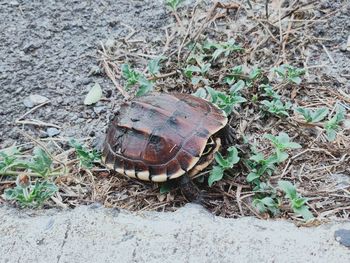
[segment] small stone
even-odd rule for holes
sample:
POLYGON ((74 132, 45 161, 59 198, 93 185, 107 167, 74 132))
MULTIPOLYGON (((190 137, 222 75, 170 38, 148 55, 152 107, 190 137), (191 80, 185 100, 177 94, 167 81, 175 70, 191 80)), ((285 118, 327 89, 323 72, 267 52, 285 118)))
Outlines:
POLYGON ((46 130, 46 134, 47 133, 49 137, 52 137, 57 135, 60 134, 60 130, 59 130, 56 128, 49 128, 46 130))
POLYGON ((94 112, 99 115, 99 114, 107 112, 106 111, 106 106, 97 106, 93 108, 94 112))
POLYGON ((30 108, 34 107, 34 105, 32 101, 28 98, 26 98, 23 100, 23 104, 28 108, 30 108))
POLYGON ((350 248, 350 230, 344 229, 340 229, 334 232, 336 233, 334 234, 335 238, 340 244, 349 248, 350 248))
POLYGON ((43 96, 36 94, 32 94, 23 100, 24 105, 29 108, 33 108, 32 107, 49 101, 49 99, 43 96))

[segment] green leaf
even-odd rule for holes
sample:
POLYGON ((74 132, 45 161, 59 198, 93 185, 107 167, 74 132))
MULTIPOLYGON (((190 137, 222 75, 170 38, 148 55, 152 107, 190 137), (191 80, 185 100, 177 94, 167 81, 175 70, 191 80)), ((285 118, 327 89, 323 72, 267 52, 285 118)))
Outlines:
POLYGON ((329 111, 327 108, 319 108, 321 109, 317 109, 313 114, 312 112, 312 122, 319 122, 321 121, 328 115, 329 111))
POLYGON ((142 76, 139 80, 140 86, 136 94, 137 97, 145 95, 147 93, 151 92, 153 89, 153 83, 151 82, 146 78, 142 76))
POLYGON ((254 80, 258 78, 262 75, 262 70, 258 68, 255 68, 250 72, 249 77, 251 80, 254 80))
POLYGON ((239 80, 238 82, 231 86, 230 90, 230 94, 234 94, 241 90, 245 87, 245 82, 243 80, 239 80))
POLYGON ((191 94, 197 97, 205 99, 207 98, 207 94, 206 89, 202 88, 198 88, 200 89, 197 89, 195 93, 193 93, 191 94))
POLYGON ((158 58, 151 60, 148 62, 148 67, 147 65, 148 71, 149 73, 154 76, 158 74, 160 70, 160 64, 159 66, 161 59, 162 61, 163 57, 158 57, 158 58))
POLYGON ((255 180, 260 178, 260 175, 255 172, 250 172, 247 176, 246 180, 247 180, 248 183, 250 183, 254 181, 255 180))
POLYGON ((165 0, 165 5, 169 7, 171 10, 176 11, 180 4, 186 0, 165 0))
POLYGON ((223 178, 224 173, 224 169, 222 167, 218 166, 214 166, 211 172, 210 173, 208 180, 208 184, 210 187, 212 186, 214 182, 219 181, 223 178))
POLYGON ((290 182, 288 181, 284 181, 282 180, 278 182, 278 186, 285 192, 287 198, 292 199, 290 200, 297 198, 297 194, 295 186, 290 182))
POLYGON ((305 221, 307 221, 314 218, 313 214, 310 212, 308 207, 304 205, 305 206, 303 206, 299 208, 293 208, 294 213, 299 214, 302 216, 305 221))
POLYGON ((133 86, 138 83, 139 79, 141 75, 141 74, 134 70, 130 68, 131 67, 127 64, 123 64, 121 67, 122 75, 127 81, 127 87, 133 86))
POLYGON ((102 90, 99 84, 96 82, 92 88, 90 90, 86 96, 84 102, 85 105, 90 105, 95 103, 99 101, 102 97, 102 90))
POLYGON ((228 152, 227 161, 229 165, 229 168, 232 168, 234 164, 237 164, 239 162, 240 158, 238 156, 238 151, 236 147, 232 146, 227 149, 228 152))
POLYGON ((215 153, 214 157, 217 163, 223 168, 228 168, 229 166, 229 165, 228 161, 224 159, 220 152, 216 152, 218 153, 215 153))
POLYGON ((192 65, 188 65, 184 70, 184 73, 186 77, 191 78, 192 78, 194 72, 198 72, 199 73, 201 72, 201 68, 200 68, 197 66, 192 65))
POLYGON ((35 157, 34 155, 33 161, 29 163, 29 167, 32 171, 37 173, 44 177, 48 175, 49 174, 51 170, 52 160, 44 150, 40 148, 35 148, 34 151, 35 157))
POLYGON ((327 138, 330 142, 335 140, 337 135, 337 132, 333 129, 326 129, 327 138))

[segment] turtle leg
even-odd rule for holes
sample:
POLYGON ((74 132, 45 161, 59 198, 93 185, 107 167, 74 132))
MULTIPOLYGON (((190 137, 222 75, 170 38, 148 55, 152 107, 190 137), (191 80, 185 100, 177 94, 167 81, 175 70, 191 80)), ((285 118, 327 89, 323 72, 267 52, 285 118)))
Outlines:
POLYGON ((179 181, 179 185, 181 192, 188 202, 200 203, 202 198, 201 199, 201 194, 199 189, 194 183, 188 174, 186 173, 181 177, 179 181))
POLYGON ((223 148, 226 149, 231 146, 233 145, 236 140, 236 137, 234 129, 228 124, 220 131, 219 137, 220 136, 223 148))

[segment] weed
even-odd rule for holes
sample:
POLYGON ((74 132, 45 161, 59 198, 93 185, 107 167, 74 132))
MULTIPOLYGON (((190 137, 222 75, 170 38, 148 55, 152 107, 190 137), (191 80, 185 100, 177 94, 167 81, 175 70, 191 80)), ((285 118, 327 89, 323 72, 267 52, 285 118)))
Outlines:
POLYGON ((16 181, 16 187, 5 190, 4 194, 4 198, 8 200, 14 200, 18 202, 21 207, 38 207, 40 206, 58 191, 57 187, 54 183, 46 181, 40 182, 37 180, 35 184, 31 184, 29 176, 25 175, 19 175, 16 181))
POLYGON ((279 188, 284 192, 286 197, 290 200, 290 205, 294 213, 301 215, 306 221, 312 219, 313 217, 312 213, 311 213, 306 205, 307 199, 302 197, 298 194, 297 193, 296 188, 291 182, 287 181, 279 181, 278 184, 279 188))
POLYGON ((314 123, 322 121, 328 114, 329 110, 327 108, 323 108, 317 109, 314 111, 304 108, 299 107, 299 108, 296 109, 297 112, 301 114, 308 123, 314 123))
POLYGON ((232 68, 229 74, 224 79, 227 84, 231 85, 242 78, 243 73, 243 69, 241 65, 240 65, 232 68))
POLYGON ((261 89, 263 89, 263 96, 272 98, 272 99, 276 100, 280 100, 281 96, 274 90, 270 84, 263 84, 258 87, 261 89))
POLYGON ((219 181, 223 178, 224 172, 224 171, 228 169, 232 169, 233 165, 238 163, 240 159, 238 156, 238 152, 236 148, 232 146, 227 149, 227 157, 225 158, 219 153, 215 153, 215 158, 217 165, 214 166, 210 173, 208 180, 208 186, 212 186, 214 182, 219 181))
POLYGON ((85 168, 89 169, 93 166, 93 162, 101 160, 100 159, 100 153, 95 150, 89 150, 83 145, 76 141, 77 140, 72 139, 69 143, 75 150, 81 166, 85 168))
POLYGON ((276 73, 277 73, 278 76, 282 78, 282 80, 287 82, 292 83, 299 85, 301 82, 302 81, 301 76, 303 76, 305 74, 305 70, 304 69, 300 69, 293 66, 286 64, 284 64, 272 70, 276 73))
POLYGON ((172 11, 176 11, 181 3, 185 1, 183 0, 165 0, 165 5, 169 7, 172 11))
POLYGON ((212 54, 211 56, 214 61, 219 58, 222 54, 226 57, 230 55, 233 52, 240 52, 245 50, 239 45, 237 44, 236 43, 234 39, 230 39, 226 42, 216 43, 209 41, 208 42, 204 44, 203 48, 206 50, 210 50, 213 49, 215 50, 212 54))
POLYGON ((164 57, 159 57, 155 59, 149 61, 147 67, 148 71, 152 76, 156 76, 160 71, 160 63, 162 59, 163 61, 164 57))
POLYGON ((288 158, 288 153, 285 152, 285 150, 290 149, 294 149, 301 148, 301 145, 297 143, 293 142, 291 142, 289 136, 284 132, 280 132, 278 136, 274 136, 270 134, 268 134, 264 135, 264 137, 270 140, 274 146, 275 147, 275 151, 274 151, 277 164, 278 163, 280 163, 284 161, 288 158))
POLYGON ((217 91, 214 89, 210 87, 206 87, 205 89, 202 88, 198 89, 194 95, 199 97, 206 98, 208 93, 210 97, 210 101, 215 104, 221 109, 229 116, 232 112, 234 107, 239 104, 247 101, 246 100, 246 99, 240 95, 240 90, 244 88, 245 84, 244 81, 240 80, 236 84, 232 85, 230 89, 228 94, 224 92, 217 91))
POLYGON ((283 103, 280 99, 273 99, 272 101, 264 100, 261 102, 265 107, 266 111, 274 115, 276 115, 280 117, 285 116, 289 116, 288 110, 292 107, 290 106, 292 106, 290 102, 288 102, 284 104, 283 103))
POLYGON ((325 124, 326 134, 327 132, 327 137, 329 141, 334 141, 336 137, 337 133, 338 129, 339 130, 341 122, 344 120, 345 120, 345 108, 340 105, 338 105, 335 115, 325 124))
POLYGON ((279 199, 273 198, 269 196, 266 196, 262 198, 254 198, 253 203, 252 201, 253 206, 257 209, 259 213, 264 213, 269 212, 274 216, 275 216, 280 213, 280 208, 279 210, 280 204, 280 203, 279 199))
POLYGON ((127 83, 127 88, 128 88, 137 84, 139 80, 141 73, 138 72, 130 68, 131 67, 127 64, 124 64, 121 66, 122 76, 126 79, 127 83))
MULTIPOLYGON (((122 76, 126 79, 127 83, 127 88, 129 88, 136 85, 138 83, 139 87, 136 93, 136 96, 141 96, 153 90, 153 83, 147 79, 145 75, 130 68, 130 66, 126 64, 121 65, 122 72, 122 76)), ((157 69, 159 69, 159 66, 157 67, 154 62, 149 62, 152 64, 151 69, 149 68, 151 74, 156 72, 157 69)), ((160 59, 159 61, 156 63, 159 63, 160 59)))

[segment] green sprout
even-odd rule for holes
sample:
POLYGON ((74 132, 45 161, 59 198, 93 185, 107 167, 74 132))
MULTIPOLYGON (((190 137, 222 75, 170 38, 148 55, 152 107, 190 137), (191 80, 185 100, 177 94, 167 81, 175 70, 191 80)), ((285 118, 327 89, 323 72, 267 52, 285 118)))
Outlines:
POLYGON ((99 153, 95 150, 89 150, 83 145, 76 141, 77 140, 72 139, 69 143, 75 150, 81 166, 88 169, 92 168, 93 164, 93 162, 99 161, 100 159, 100 153, 99 153))
POLYGON ((314 123, 322 121, 328 114, 329 110, 326 108, 321 108, 314 110, 316 111, 309 110, 311 109, 303 108, 300 107, 296 109, 297 112, 301 114, 308 123, 314 123))
POLYGON ((285 197, 289 199, 291 207, 294 212, 295 213, 302 216, 304 219, 306 221, 311 219, 314 218, 312 214, 306 205, 307 199, 300 196, 297 192, 296 188, 291 182, 287 181, 279 181, 278 184, 279 188, 285 193, 285 197))
POLYGON ((169 7, 172 11, 176 11, 181 3, 185 1, 183 0, 165 0, 165 5, 169 7))
POLYGON ((264 99, 261 103, 265 106, 267 112, 268 111, 270 113, 281 117, 282 116, 289 116, 288 110, 292 107, 290 106, 292 106, 290 102, 288 102, 284 104, 283 103, 282 101, 278 99, 275 99, 271 101, 265 100, 264 99))
POLYGON ((341 122, 345 120, 345 108, 339 105, 337 108, 335 115, 325 124, 326 134, 327 132, 327 137, 329 141, 334 141, 336 137, 337 133, 338 129, 339 130, 341 122))
POLYGON ((21 207, 38 207, 42 205, 46 201, 58 191, 57 187, 54 183, 46 181, 41 182, 37 181, 33 184, 31 184, 29 176, 25 175, 19 175, 16 181, 16 187, 8 189, 6 189, 3 196, 7 200, 14 200, 18 202, 21 207))
POLYGON ((215 50, 212 54, 212 60, 214 60, 214 61, 219 58, 222 54, 226 57, 230 55, 233 52, 240 52, 245 50, 239 45, 237 44, 236 43, 234 39, 230 39, 226 42, 216 43, 208 41, 203 47, 204 49, 209 50, 213 49, 215 50))
POLYGON ((301 82, 302 81, 301 76, 303 76, 305 74, 305 70, 304 69, 300 69, 293 66, 286 64, 284 64, 272 70, 277 73, 277 75, 283 79, 285 81, 299 85, 301 82))
POLYGON ((238 153, 237 149, 233 146, 232 146, 227 149, 227 156, 225 159, 219 152, 215 154, 215 158, 217 165, 213 166, 208 179, 208 185, 211 186, 217 181, 220 181, 223 177, 225 170, 230 169, 232 169, 233 166, 239 162, 240 158, 238 157, 238 153))

